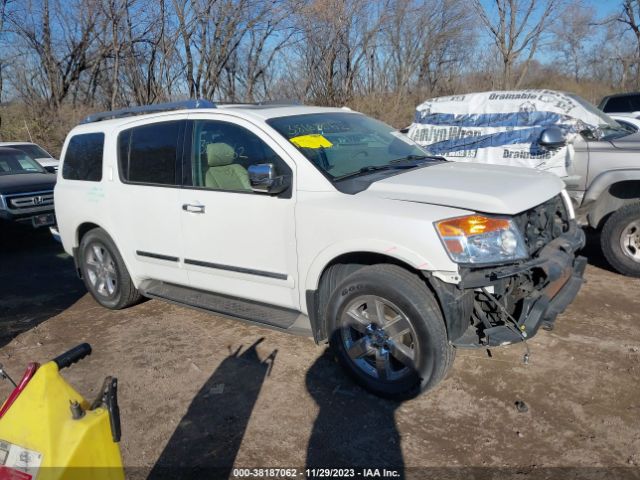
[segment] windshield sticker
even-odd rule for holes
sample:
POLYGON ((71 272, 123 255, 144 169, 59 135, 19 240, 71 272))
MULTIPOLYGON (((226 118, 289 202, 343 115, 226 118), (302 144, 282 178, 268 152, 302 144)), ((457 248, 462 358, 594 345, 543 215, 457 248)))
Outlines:
POLYGON ((325 148, 329 148, 333 146, 333 144, 323 136, 319 134, 310 134, 294 137, 289 139, 289 141, 299 148, 307 148, 314 149, 325 148))

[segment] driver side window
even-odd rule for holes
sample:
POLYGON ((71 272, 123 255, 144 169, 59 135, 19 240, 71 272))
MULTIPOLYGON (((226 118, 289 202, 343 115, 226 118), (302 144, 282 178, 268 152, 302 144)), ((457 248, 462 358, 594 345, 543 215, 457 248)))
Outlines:
POLYGON ((279 174, 289 170, 286 165, 269 146, 253 133, 242 127, 228 122, 205 120, 203 121, 194 121, 191 154, 191 168, 192 186, 209 189, 244 192, 252 192, 248 172, 248 168, 252 165, 272 163, 279 174))

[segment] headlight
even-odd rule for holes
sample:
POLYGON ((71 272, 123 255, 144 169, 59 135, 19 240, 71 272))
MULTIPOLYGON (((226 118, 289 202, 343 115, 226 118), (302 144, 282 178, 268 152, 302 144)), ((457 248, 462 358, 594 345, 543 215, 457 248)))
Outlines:
POLYGON ((470 215, 444 220, 436 223, 436 228, 452 260, 459 263, 492 263, 526 258, 528 254, 522 235, 510 219, 502 218, 497 218, 480 215, 470 215))

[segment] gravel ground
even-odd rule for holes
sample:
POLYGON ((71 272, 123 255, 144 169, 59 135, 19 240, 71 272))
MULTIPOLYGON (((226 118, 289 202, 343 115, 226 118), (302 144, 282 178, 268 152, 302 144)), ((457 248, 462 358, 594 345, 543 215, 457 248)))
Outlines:
MULTIPOLYGON (((97 305, 74 275, 73 262, 45 232, 0 232, 0 362, 17 377, 28 361, 45 361, 78 343, 89 341, 95 353, 63 374, 87 397, 93 398, 106 374, 118 376, 123 430, 122 453, 130 477, 179 477, 187 466, 215 467, 208 474, 225 478, 235 468, 272 467, 329 467, 350 466, 392 468, 412 478, 499 478, 500 473, 509 478, 640 478, 640 281, 612 273, 592 245, 587 251, 591 262, 586 271, 587 282, 572 307, 559 318, 553 332, 541 332, 528 342, 531 353, 530 364, 522 364, 523 344, 495 350, 460 350, 449 377, 430 393, 401 404, 372 397, 350 382, 324 349, 310 340, 153 300, 123 311, 109 311, 97 305), (525 401, 529 411, 519 413, 514 402, 525 401)), ((0 398, 6 398, 10 386, 0 382, 0 398)))

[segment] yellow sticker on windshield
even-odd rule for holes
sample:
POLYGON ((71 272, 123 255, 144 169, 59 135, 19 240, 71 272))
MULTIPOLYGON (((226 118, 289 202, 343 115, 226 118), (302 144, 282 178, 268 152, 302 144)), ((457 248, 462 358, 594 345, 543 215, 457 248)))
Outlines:
POLYGON ((291 143, 300 148, 312 148, 310 149, 328 148, 333 146, 333 144, 323 136, 319 134, 310 134, 294 137, 289 139, 291 143))

